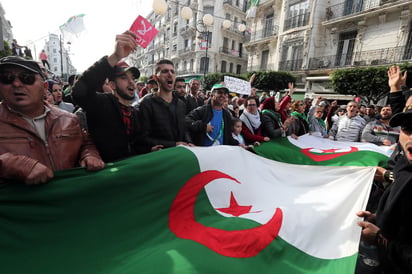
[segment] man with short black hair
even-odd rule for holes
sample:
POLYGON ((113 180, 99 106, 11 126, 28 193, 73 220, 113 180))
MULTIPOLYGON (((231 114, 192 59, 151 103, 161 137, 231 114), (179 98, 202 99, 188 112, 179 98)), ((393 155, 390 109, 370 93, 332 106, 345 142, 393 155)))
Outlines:
POLYGON ((225 145, 238 145, 238 142, 232 136, 232 117, 228 110, 223 109, 226 100, 228 99, 229 91, 226 87, 221 84, 215 84, 212 89, 212 97, 208 104, 206 104, 191 111, 186 117, 186 124, 191 134, 194 144, 200 146, 225 145))
POLYGON ((187 95, 186 96, 186 113, 188 113, 192 110, 200 106, 204 105, 204 99, 199 96, 200 83, 199 80, 195 79, 191 79, 189 83, 189 91, 187 95))
POLYGON ((377 145, 382 145, 389 146, 394 144, 398 142, 399 134, 399 127, 392 128, 389 124, 389 122, 392 116, 392 110, 390 105, 382 107, 380 114, 380 119, 376 119, 372 120, 367 124, 363 130, 362 135, 362 141, 367 142, 373 143, 377 145))
POLYGON ((346 114, 339 117, 337 121, 333 123, 332 127, 329 132, 329 138, 334 140, 341 141, 355 142, 359 142, 361 137, 362 132, 366 124, 365 120, 357 114, 358 110, 358 103, 354 101, 350 101, 347 105, 346 110, 346 114))
POLYGON ((104 161, 109 162, 115 161, 138 154, 138 149, 136 145, 137 112, 131 105, 131 101, 135 97, 136 81, 140 75, 139 70, 135 67, 130 67, 126 62, 121 61, 137 48, 136 37, 134 33, 130 31, 125 32, 116 36, 116 43, 114 52, 109 56, 103 57, 83 73, 73 88, 72 95, 74 101, 86 112, 88 128, 104 161), (107 78, 109 78, 109 83, 113 92, 111 93, 104 93, 98 92, 107 78))
POLYGON ((104 168, 104 164, 91 140, 82 129, 76 116, 60 109, 53 107, 44 102, 44 92, 48 84, 39 65, 34 61, 15 56, 0 58, 0 96, 4 99, 0 106, 0 158, 0 181, 19 181, 29 184, 38 184, 48 182, 54 175, 54 171, 72 168, 79 166, 84 166, 89 170, 96 170, 104 168))
POLYGON ((184 102, 186 102, 185 95, 186 97, 186 84, 185 79, 181 77, 177 77, 175 81, 175 85, 174 90, 176 94, 179 98, 180 99, 184 102))
POLYGON ((158 88, 158 92, 149 94, 141 101, 138 114, 139 120, 138 134, 139 144, 142 148, 143 152, 148 152, 165 148, 172 147, 179 145, 191 145, 187 137, 185 123, 185 103, 181 100, 173 92, 176 76, 173 62, 165 59, 159 61, 156 65, 155 75, 153 77, 157 82, 158 88))

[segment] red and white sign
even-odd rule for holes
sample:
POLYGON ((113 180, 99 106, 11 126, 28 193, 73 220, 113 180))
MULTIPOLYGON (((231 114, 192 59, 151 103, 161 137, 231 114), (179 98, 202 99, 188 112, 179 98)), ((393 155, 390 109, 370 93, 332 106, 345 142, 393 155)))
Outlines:
POLYGON ((130 29, 130 31, 134 32, 137 36, 136 42, 142 47, 145 49, 154 38, 158 32, 158 30, 145 18, 140 15, 139 15, 135 21, 133 23, 130 29))

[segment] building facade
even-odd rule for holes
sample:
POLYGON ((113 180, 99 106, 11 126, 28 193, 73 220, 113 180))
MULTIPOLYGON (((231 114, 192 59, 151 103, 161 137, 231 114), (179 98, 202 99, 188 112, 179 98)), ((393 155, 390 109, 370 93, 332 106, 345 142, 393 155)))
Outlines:
POLYGON ((55 75, 64 78, 62 79, 66 79, 72 74, 76 74, 76 70, 71 62, 70 55, 69 51, 63 46, 63 42, 57 34, 49 34, 49 39, 45 41, 44 49, 48 57, 48 61, 50 65, 50 72, 55 75))
POLYGON ((243 47, 248 38, 248 31, 239 31, 239 24, 246 24, 245 18, 246 16, 247 2, 243 0, 181 0, 177 1, 169 1, 167 13, 160 16, 152 12, 147 18, 159 31, 156 37, 146 49, 139 48, 134 56, 131 56, 131 62, 138 66, 144 76, 153 76, 156 62, 161 59, 170 59, 174 62, 176 71, 179 76, 203 75, 216 72, 231 73, 244 73, 247 69, 247 54, 243 47), (194 11, 191 20, 185 20, 181 15, 183 7, 189 7, 194 11), (207 27, 202 23, 202 19, 205 14, 212 14, 214 19, 212 26, 207 27), (224 20, 231 20, 231 25, 228 29, 222 25, 224 20))
MULTIPOLYGON (((10 21, 7 20, 5 16, 6 13, 3 7, 0 2, 0 36, 2 37, 2 41, 7 41, 10 46, 10 48, 13 40, 12 26, 10 22, 10 21)), ((4 50, 4 43, 0 43, 0 50, 4 50)))
POLYGON ((256 16, 248 19, 248 25, 251 30, 251 40, 244 45, 248 53, 248 70, 282 70, 289 71, 298 77, 298 86, 302 92, 321 95, 327 93, 331 99, 340 99, 340 95, 334 96, 329 76, 335 69, 356 67, 386 65, 411 61, 412 57, 411 15, 412 1, 370 0, 260 0, 256 10, 256 16))

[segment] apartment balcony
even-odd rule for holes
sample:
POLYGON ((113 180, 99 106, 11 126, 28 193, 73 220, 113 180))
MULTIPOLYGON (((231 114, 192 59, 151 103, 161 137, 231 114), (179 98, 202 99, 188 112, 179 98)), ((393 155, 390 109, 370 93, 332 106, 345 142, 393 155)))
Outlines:
POLYGON ((303 59, 299 59, 295 60, 290 60, 279 62, 279 70, 286 71, 301 71, 302 69, 303 59))
POLYGON ((386 65, 397 63, 401 63, 411 61, 412 57, 412 48, 408 47, 394 47, 392 48, 385 48, 381 49, 357 52, 346 54, 325 56, 310 58, 309 63, 308 69, 312 70, 319 69, 327 69, 343 67, 373 66, 386 65))
POLYGON ((284 31, 300 27, 305 26, 308 24, 310 16, 310 12, 306 12, 306 13, 301 14, 289 18, 284 21, 284 31))
POLYGON ((193 46, 189 46, 184 48, 185 49, 179 49, 178 52, 179 55, 183 55, 194 52, 196 48, 194 44, 193 46))
POLYGON ((235 5, 235 1, 231 0, 224 0, 223 2, 223 6, 224 8, 228 8, 233 9, 239 11, 243 13, 245 13, 248 7, 246 3, 246 1, 243 5, 239 3, 239 5, 237 6, 235 5))
POLYGON ((189 24, 191 25, 186 25, 180 28, 180 35, 183 36, 187 36, 192 35, 197 32, 196 27, 194 24, 189 24))
POLYGON ((220 53, 223 53, 230 56, 230 57, 234 57, 238 58, 247 59, 247 55, 234 49, 230 49, 226 47, 220 47, 219 50, 220 53))
POLYGON ((251 43, 260 41, 261 40, 265 40, 268 38, 270 38, 278 35, 278 26, 272 26, 272 27, 254 31, 250 34, 250 41, 251 43))
POLYGON ((232 26, 231 27, 227 29, 222 26, 221 28, 222 32, 224 32, 234 34, 238 36, 240 38, 244 38, 242 39, 247 40, 248 38, 248 33, 247 31, 241 32, 238 30, 240 23, 235 23, 237 24, 232 24, 232 26))
POLYGON ((347 16, 356 15, 362 13, 362 12, 370 10, 380 6, 382 0, 369 0, 367 1, 346 1, 326 8, 326 20, 331 20, 336 19, 347 16))

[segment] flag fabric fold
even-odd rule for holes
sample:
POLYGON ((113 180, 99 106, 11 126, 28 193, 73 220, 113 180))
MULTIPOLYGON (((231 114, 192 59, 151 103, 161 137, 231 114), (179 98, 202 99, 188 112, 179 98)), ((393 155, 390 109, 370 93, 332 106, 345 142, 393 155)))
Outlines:
POLYGON ((176 147, 114 163, 102 170, 94 173, 79 168, 55 173, 57 177, 47 184, 33 187, 11 182, 0 187, 0 265, 3 273, 276 273, 353 273, 360 233, 355 213, 365 207, 375 168, 354 164, 350 166, 317 166, 282 163, 256 155, 239 147, 220 146, 207 148, 194 148, 176 147))

